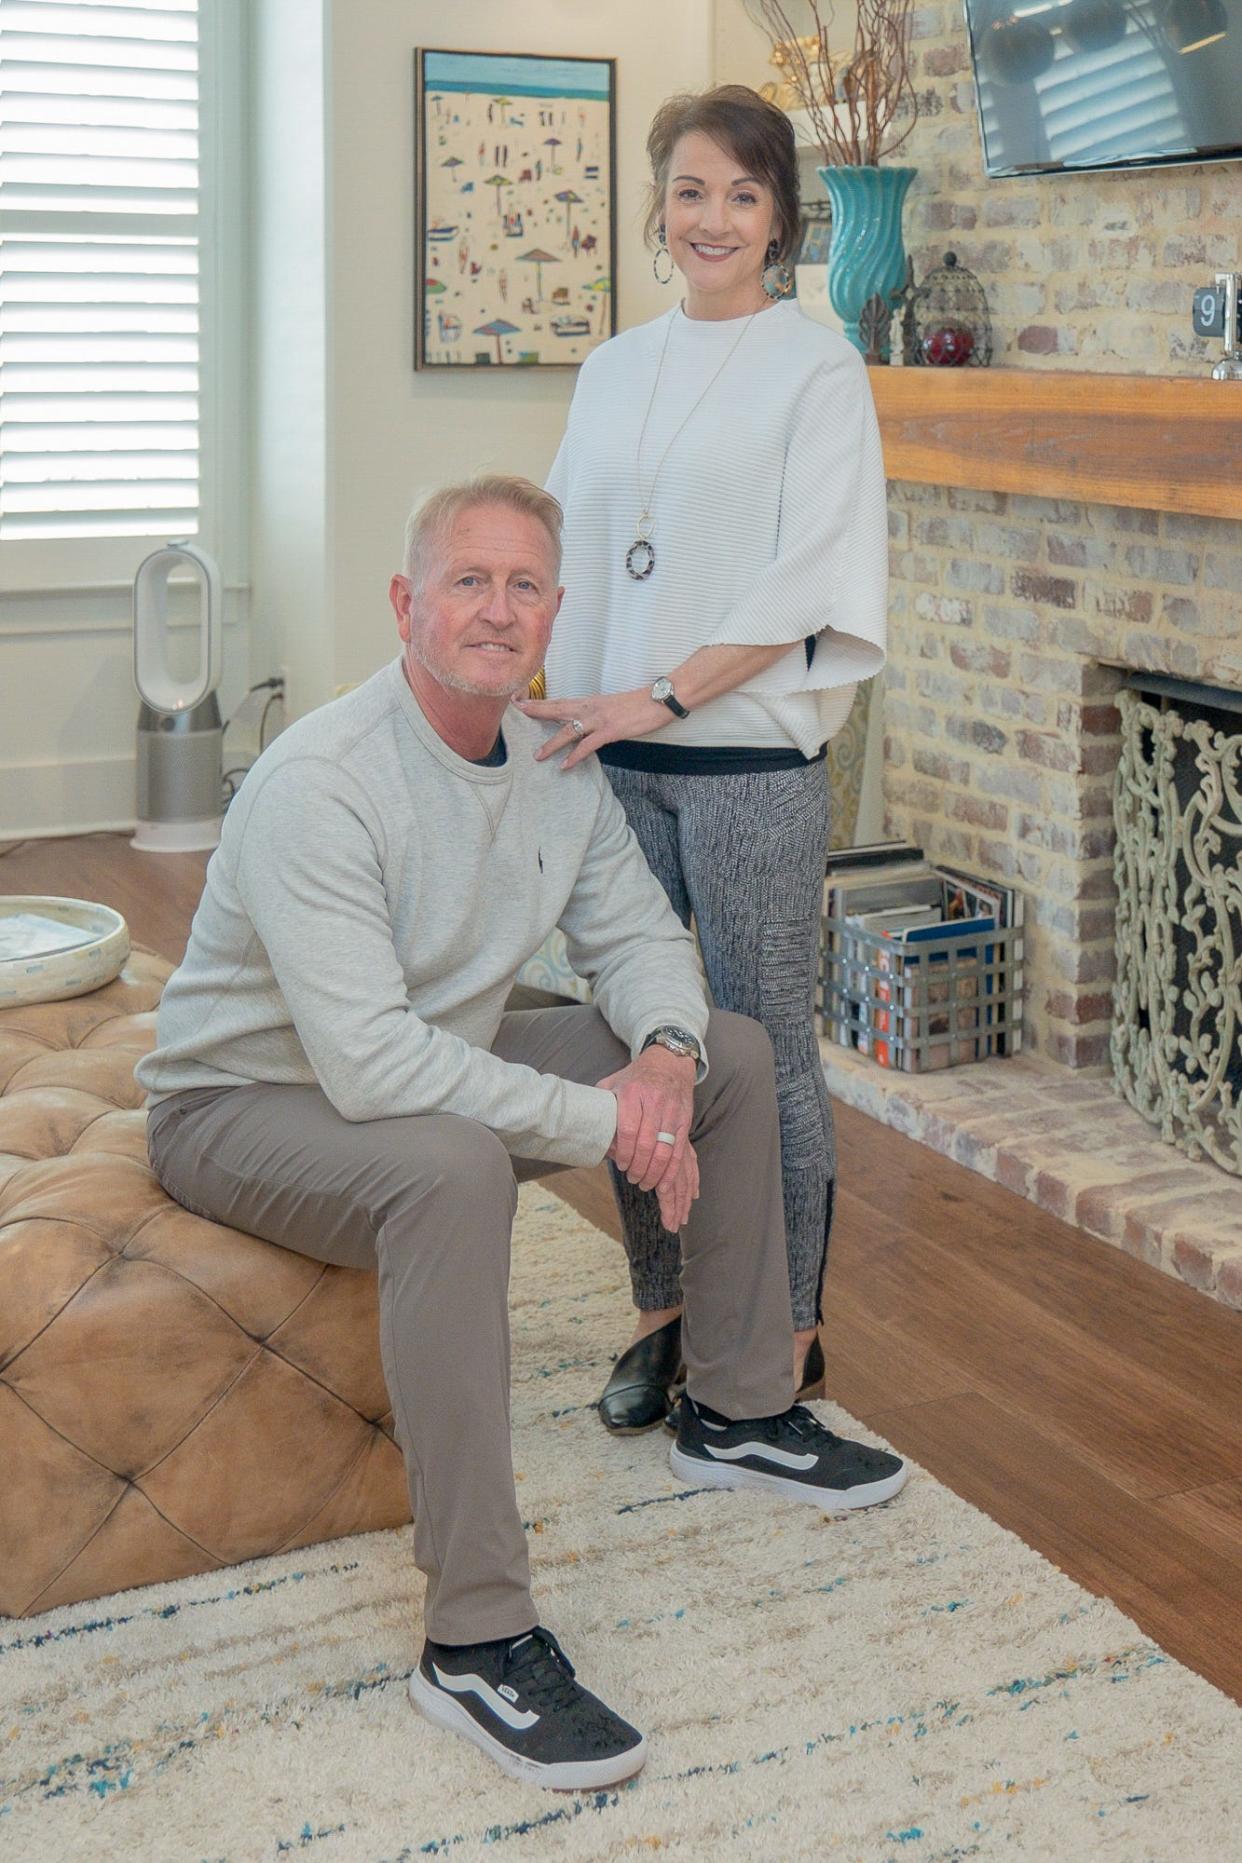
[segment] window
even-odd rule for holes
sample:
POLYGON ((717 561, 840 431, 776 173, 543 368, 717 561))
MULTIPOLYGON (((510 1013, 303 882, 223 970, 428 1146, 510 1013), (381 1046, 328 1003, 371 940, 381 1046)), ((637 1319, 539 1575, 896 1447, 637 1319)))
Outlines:
POLYGON ((118 5, 111 0, 4 0, 0 22, 0 540, 195 534, 199 507, 199 141, 198 0, 118 5))
POLYGON ((236 0, 0 0, 0 586, 13 592, 121 586, 157 538, 197 535, 221 558, 232 580, 244 575, 246 513, 245 8, 236 0))

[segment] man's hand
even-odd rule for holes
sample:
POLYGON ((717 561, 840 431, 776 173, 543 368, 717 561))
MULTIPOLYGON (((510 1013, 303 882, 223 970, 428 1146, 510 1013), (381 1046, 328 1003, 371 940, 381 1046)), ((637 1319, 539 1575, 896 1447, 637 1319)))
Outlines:
POLYGON ((655 1044, 625 1068, 597 1083, 615 1094, 618 1104, 617 1132, 607 1155, 638 1188, 657 1191, 663 1225, 675 1234, 683 1227, 699 1191, 698 1160, 688 1136, 693 1113, 693 1093, 697 1070, 693 1058, 677 1056, 655 1044), (657 1137, 659 1133, 672 1134, 672 1145, 657 1137))

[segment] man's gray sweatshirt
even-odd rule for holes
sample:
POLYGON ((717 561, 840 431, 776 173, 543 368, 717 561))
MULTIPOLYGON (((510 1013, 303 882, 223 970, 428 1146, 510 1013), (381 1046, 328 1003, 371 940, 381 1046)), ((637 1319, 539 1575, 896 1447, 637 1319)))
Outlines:
POLYGON ((483 767, 458 756, 431 728, 396 660, 355 691, 296 722, 259 758, 229 809, 182 963, 164 990, 155 1047, 136 1070, 152 1105, 180 1090, 259 1083, 317 1084, 344 1119, 358 1121, 432 1113, 455 1113, 487 1125, 514 1155, 567 1164, 598 1163, 616 1134, 613 1093, 503 1061, 490 1053, 516 971, 557 925, 565 932, 571 963, 591 985, 595 1005, 634 1055, 653 1028, 672 1022, 705 1038, 707 1006, 694 946, 653 875, 595 758, 567 772, 532 755, 549 731, 512 708, 504 717, 505 763, 483 767))

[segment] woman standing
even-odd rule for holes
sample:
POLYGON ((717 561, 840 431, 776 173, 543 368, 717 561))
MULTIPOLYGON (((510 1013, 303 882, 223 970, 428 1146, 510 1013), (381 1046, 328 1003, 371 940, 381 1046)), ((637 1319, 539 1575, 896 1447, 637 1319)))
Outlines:
MULTIPOLYGON (((741 85, 666 102, 648 134, 652 181, 647 233, 661 283, 680 275, 679 301, 665 315, 602 344, 584 363, 549 486, 565 508, 565 597, 547 662, 547 701, 523 703, 526 712, 561 724, 540 755, 566 754, 565 767, 597 752, 648 859, 684 922, 694 918, 715 1003, 759 1019, 772 1039, 776 1060, 797 1382, 806 1396, 822 1389, 823 1363, 815 1333, 836 1178, 833 1127, 812 1018, 829 807, 824 761, 827 742, 847 719, 856 683, 882 666, 886 633, 886 492, 878 431, 865 365, 847 341, 786 303, 801 226, 793 129, 784 114, 741 85)), ((643 1429, 664 1419, 680 1359, 679 1244, 659 1223, 656 1200, 614 1171, 639 1323, 601 1398, 601 1417, 613 1429, 643 1429)), ((656 1037, 676 1048, 677 1030, 656 1037)))

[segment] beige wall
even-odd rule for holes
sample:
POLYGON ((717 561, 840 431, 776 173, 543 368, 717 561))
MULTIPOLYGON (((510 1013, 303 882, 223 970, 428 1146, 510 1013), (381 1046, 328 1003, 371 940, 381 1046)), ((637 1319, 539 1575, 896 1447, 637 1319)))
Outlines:
POLYGON ((769 62, 771 47, 767 36, 754 22, 742 0, 717 0, 714 10, 713 33, 713 78, 717 83, 744 83, 757 88, 778 75, 769 62))
POLYGON ((289 682, 290 714, 309 708, 330 693, 335 671, 329 595, 332 532, 329 502, 329 244, 327 220, 328 7, 303 0, 266 0, 252 15, 251 74, 251 266, 252 292, 251 525, 255 624, 267 663, 255 677, 282 670, 289 682))

